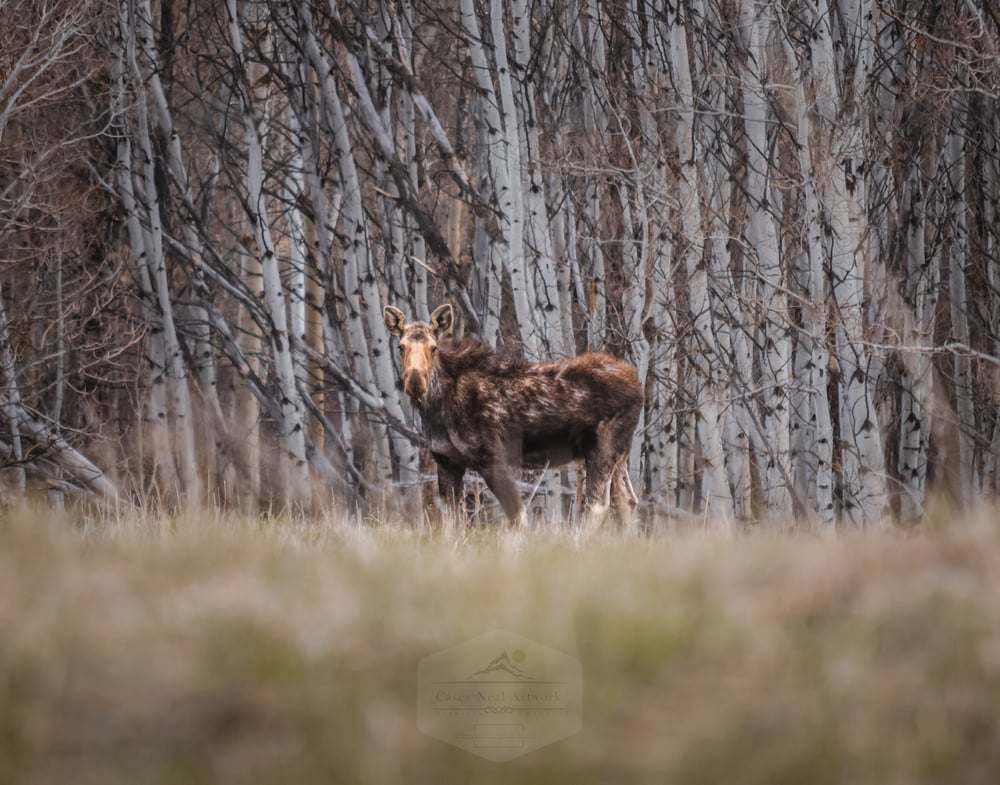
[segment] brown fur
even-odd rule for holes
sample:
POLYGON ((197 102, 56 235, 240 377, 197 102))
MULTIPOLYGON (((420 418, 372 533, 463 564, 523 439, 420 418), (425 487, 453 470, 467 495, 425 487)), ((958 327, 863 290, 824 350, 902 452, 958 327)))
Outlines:
POLYGON ((524 509, 511 469, 520 466, 531 467, 558 466, 579 458, 585 462, 587 478, 587 506, 591 517, 599 521, 611 503, 619 526, 626 524, 637 502, 627 472, 627 456, 643 402, 642 388, 635 367, 604 353, 590 353, 558 362, 534 363, 501 356, 486 345, 472 339, 454 340, 445 338, 452 328, 452 306, 442 306, 433 313, 430 324, 419 322, 408 324, 399 310, 386 307, 385 321, 389 331, 400 338, 404 390, 420 411, 431 453, 438 466, 439 492, 452 505, 462 496, 462 480, 466 468, 480 473, 514 525, 524 522, 524 509))

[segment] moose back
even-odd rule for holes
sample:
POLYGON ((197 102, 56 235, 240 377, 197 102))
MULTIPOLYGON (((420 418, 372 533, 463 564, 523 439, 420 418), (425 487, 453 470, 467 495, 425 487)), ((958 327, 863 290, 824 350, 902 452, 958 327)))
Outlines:
POLYGON ((618 526, 625 526, 638 503, 628 475, 628 455, 643 403, 643 392, 635 367, 604 353, 589 353, 558 362, 533 363, 501 356, 483 343, 470 339, 450 340, 454 317, 451 305, 445 304, 434 310, 429 322, 408 322, 402 311, 389 305, 383 310, 386 327, 399 341, 404 392, 420 412, 429 449, 437 465, 439 493, 450 507, 457 507, 463 497, 463 479, 466 469, 479 472, 514 526, 523 525, 526 515, 513 472, 519 467, 541 468, 583 459, 586 469, 586 509, 593 523, 599 523, 611 507, 618 526))

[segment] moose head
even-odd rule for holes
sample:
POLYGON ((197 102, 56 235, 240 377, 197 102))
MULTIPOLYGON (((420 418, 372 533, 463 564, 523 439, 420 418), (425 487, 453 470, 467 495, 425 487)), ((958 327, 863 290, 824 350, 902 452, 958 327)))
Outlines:
POLYGON ((384 311, 384 321, 389 333, 399 338, 404 393, 418 406, 423 404, 428 389, 429 379, 436 353, 438 340, 451 334, 454 324, 453 307, 449 304, 444 304, 435 309, 430 318, 430 323, 419 321, 408 323, 403 312, 392 306, 385 306, 384 311))

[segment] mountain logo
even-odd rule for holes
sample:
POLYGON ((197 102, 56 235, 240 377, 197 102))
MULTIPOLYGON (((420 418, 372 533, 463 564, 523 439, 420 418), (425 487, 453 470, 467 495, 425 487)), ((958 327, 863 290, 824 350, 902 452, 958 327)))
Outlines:
POLYGON ((505 630, 490 630, 463 642, 424 657, 417 665, 417 722, 419 730, 426 735, 491 761, 508 761, 577 733, 582 729, 583 679, 580 661, 538 642, 505 630))
POLYGON ((534 677, 531 676, 515 664, 515 659, 519 661, 524 659, 524 653, 519 650, 515 650, 513 660, 504 649, 500 655, 492 659, 486 667, 471 674, 468 678, 470 680, 478 676, 484 676, 499 673, 506 673, 518 679, 522 679, 528 681, 533 681, 534 677))

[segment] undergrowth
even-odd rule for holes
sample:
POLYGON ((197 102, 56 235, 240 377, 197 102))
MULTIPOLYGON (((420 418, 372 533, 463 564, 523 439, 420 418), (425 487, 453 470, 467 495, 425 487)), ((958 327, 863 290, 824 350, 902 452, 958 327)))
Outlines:
POLYGON ((360 782, 697 783, 993 783, 1000 764, 1000 528, 989 512, 911 532, 854 533, 826 539, 808 534, 721 534, 694 528, 657 536, 585 534, 558 528, 521 534, 495 528, 442 530, 337 518, 252 518, 213 513, 183 518, 129 516, 95 518, 21 509, 0 515, 0 783, 341 783, 360 782), (584 706, 581 732, 507 763, 493 763, 423 735, 417 727, 416 680, 419 660, 492 629, 506 629, 577 658, 583 671, 584 706))

